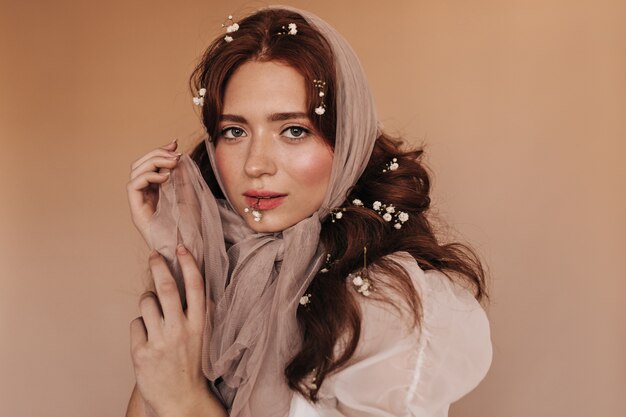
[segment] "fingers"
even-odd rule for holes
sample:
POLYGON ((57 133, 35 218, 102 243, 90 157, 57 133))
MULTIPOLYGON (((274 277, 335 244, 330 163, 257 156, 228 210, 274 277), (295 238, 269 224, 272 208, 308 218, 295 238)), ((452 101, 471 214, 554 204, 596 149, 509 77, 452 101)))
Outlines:
POLYGON ((147 331, 144 324, 142 317, 137 317, 131 321, 130 326, 130 332, 131 352, 136 352, 139 347, 143 345, 147 342, 147 331))
POLYGON ((194 258, 182 244, 177 247, 177 254, 183 275, 186 290, 187 308, 187 319, 191 322, 198 325, 202 328, 205 320, 205 288, 202 275, 194 258))
POLYGON ((133 169, 130 174, 130 179, 132 180, 141 175, 148 172, 157 172, 163 168, 171 170, 176 167, 180 158, 179 154, 173 154, 171 155, 154 155, 144 161, 133 169))
POLYGON ((143 321, 147 334, 147 340, 151 340, 160 337, 163 318, 162 312, 156 294, 152 291, 147 291, 141 295, 139 302, 139 306, 143 321))
MULTIPOLYGON (((165 182, 169 178, 170 173, 164 173, 148 172, 130 181, 127 186, 129 204, 133 215, 138 214, 142 214, 148 217, 153 213, 144 213, 144 210, 148 210, 143 192, 146 188, 152 184, 160 184, 165 182)), ((153 210, 154 208, 150 206, 149 211, 153 210)))
POLYGON ((175 140, 166 145, 165 145, 150 152, 140 158, 134 162, 133 162, 131 166, 131 170, 133 170, 144 162, 148 159, 154 156, 159 155, 164 156, 173 155, 177 154, 174 152, 178 146, 176 138, 175 140))
POLYGON ((131 217, 134 223, 142 234, 144 238, 148 241, 147 229, 149 221, 155 212, 158 201, 158 186, 169 179, 169 172, 176 167, 182 154, 175 151, 178 145, 175 139, 175 141, 149 152, 133 163, 131 167, 130 180, 127 185, 127 196, 131 212, 131 217))
POLYGON ((180 324, 184 317, 181 301, 177 285, 163 257, 155 250, 150 256, 149 263, 153 278, 159 302, 163 313, 164 321, 176 325, 180 324))
POLYGON ((151 172, 146 172, 132 179, 127 185, 127 189, 129 192, 129 194, 134 193, 140 195, 142 193, 135 193, 136 192, 142 191, 147 187, 152 184, 160 184, 166 181, 170 177, 170 172, 158 173, 159 172, 149 171, 151 172))

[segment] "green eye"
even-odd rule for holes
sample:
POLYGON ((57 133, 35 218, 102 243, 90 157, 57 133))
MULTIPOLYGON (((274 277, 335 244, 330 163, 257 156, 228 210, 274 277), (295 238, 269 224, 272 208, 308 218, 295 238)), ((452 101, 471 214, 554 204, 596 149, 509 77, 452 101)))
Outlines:
POLYGON ((240 137, 245 136, 245 131, 242 129, 238 127, 230 127, 223 130, 222 129, 221 135, 223 138, 230 139, 235 139, 240 137))
POLYGON ((309 130, 303 127, 299 126, 291 126, 286 129, 282 132, 289 138, 294 139, 301 139, 307 136, 309 132, 309 130))

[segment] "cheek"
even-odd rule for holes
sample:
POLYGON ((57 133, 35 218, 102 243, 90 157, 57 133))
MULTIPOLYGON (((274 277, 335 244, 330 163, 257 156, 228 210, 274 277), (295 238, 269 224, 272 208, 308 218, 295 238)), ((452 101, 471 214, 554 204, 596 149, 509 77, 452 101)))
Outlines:
POLYGON ((304 186, 308 188, 319 188, 325 191, 329 183, 332 166, 333 157, 331 151, 324 146, 309 152, 299 152, 291 157, 289 161, 290 172, 292 177, 304 186))

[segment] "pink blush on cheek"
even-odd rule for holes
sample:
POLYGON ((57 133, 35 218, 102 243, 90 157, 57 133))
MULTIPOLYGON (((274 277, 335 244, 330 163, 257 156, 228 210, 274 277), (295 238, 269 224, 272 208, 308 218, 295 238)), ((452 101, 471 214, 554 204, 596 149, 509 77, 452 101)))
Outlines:
POLYGON ((317 183, 327 183, 331 173, 333 158, 332 152, 326 147, 317 147, 313 149, 307 149, 306 151, 298 153, 298 155, 288 159, 289 163, 285 166, 288 170, 292 178, 303 184, 310 185, 314 185, 317 183))

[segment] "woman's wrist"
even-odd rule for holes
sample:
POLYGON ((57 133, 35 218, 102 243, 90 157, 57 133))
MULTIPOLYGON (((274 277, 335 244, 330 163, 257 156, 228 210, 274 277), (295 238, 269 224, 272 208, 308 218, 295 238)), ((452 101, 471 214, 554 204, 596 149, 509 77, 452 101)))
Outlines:
POLYGON ((202 389, 195 393, 187 395, 178 403, 170 409, 165 409, 158 414, 159 417, 227 417, 228 414, 221 403, 214 394, 207 389, 202 389))

